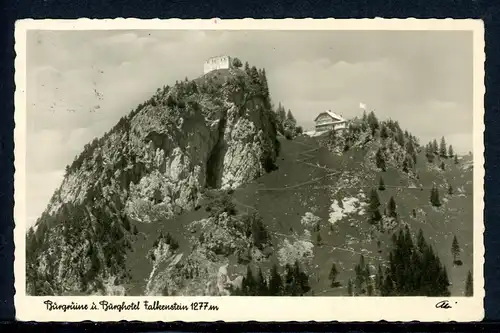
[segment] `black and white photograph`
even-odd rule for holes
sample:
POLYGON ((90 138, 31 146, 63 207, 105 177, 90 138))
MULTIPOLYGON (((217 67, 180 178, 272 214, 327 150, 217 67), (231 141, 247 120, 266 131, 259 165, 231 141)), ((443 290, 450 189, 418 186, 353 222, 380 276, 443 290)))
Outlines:
MULTIPOLYGON (((89 298, 99 304, 125 304, 129 298, 150 304, 176 304, 197 311, 191 300, 208 298, 203 313, 224 320, 224 312, 251 313, 266 302, 281 299, 278 319, 287 317, 287 306, 336 307, 329 320, 341 320, 342 303, 359 313, 348 316, 363 321, 363 302, 376 307, 388 300, 397 308, 397 300, 430 299, 424 310, 439 320, 461 320, 461 315, 482 319, 483 277, 483 75, 482 24, 474 21, 443 25, 416 20, 406 28, 403 20, 364 20, 357 30, 353 19, 344 27, 336 19, 313 25, 314 20, 212 20, 174 25, 140 25, 141 20, 120 20, 121 26, 77 22, 30 21, 17 31, 16 49, 16 296, 27 319, 31 304, 42 317, 79 316, 69 305, 89 298), (253 309, 243 307, 250 295, 253 309)), ((420 318, 419 309, 401 308, 409 318, 420 318)), ((114 311, 113 316, 126 316, 128 311, 114 311)), ((313 308, 288 312, 313 312, 313 308)))

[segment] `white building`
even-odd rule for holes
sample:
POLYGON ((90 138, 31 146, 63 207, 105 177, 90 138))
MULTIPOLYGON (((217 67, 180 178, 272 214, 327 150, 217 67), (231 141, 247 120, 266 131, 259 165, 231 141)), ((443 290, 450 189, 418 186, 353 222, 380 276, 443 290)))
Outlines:
POLYGON ((206 74, 212 71, 220 69, 227 69, 232 68, 232 58, 228 56, 218 56, 210 58, 204 62, 204 74, 206 74))
POLYGON ((331 130, 340 130, 346 128, 346 121, 343 117, 328 110, 319 114, 314 121, 315 121, 315 132, 323 132, 331 130))

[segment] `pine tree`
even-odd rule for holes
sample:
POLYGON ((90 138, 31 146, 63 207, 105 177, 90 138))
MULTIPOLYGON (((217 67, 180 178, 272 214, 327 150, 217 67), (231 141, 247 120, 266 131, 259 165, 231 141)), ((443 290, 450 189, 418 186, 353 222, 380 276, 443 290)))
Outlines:
POLYGON ((322 246, 322 239, 320 233, 318 233, 317 236, 316 242, 317 246, 322 246))
POLYGON ((442 136, 439 148, 439 155, 444 158, 448 157, 447 156, 447 147, 444 136, 443 138, 442 136))
POLYGON ((433 163, 435 157, 433 148, 432 143, 428 143, 425 148, 425 154, 429 163, 433 163))
POLYGON ((349 278, 347 288, 347 292, 348 296, 353 296, 353 289, 352 280, 350 279, 349 278))
POLYGON ((367 286, 366 291, 367 289, 367 295, 369 296, 373 296, 373 285, 371 281, 369 282, 367 282, 367 286))
POLYGON ((439 150, 438 152, 438 146, 437 141, 435 138, 432 142, 431 147, 431 149, 434 154, 438 154, 439 150))
POLYGON ((260 80, 262 88, 262 93, 264 97, 266 104, 266 106, 270 108, 271 106, 270 94, 269 91, 267 78, 265 69, 262 69, 260 76, 260 80))
POLYGON ((460 247, 457 239, 455 235, 452 242, 451 253, 452 253, 453 259, 454 264, 457 263, 457 260, 459 256, 460 252, 460 247))
POLYGON ((252 66, 250 69, 250 70, 249 74, 253 84, 260 85, 260 77, 259 72, 255 66, 252 66))
POLYGON ((256 292, 256 282, 251 269, 250 266, 247 266, 247 272, 245 278, 243 279, 242 286, 242 290, 244 295, 249 296, 255 296, 256 292))
POLYGON ((451 184, 449 184, 448 189, 448 193, 449 195, 453 195, 453 188, 451 184))
POLYGON ((397 236, 393 233, 393 248, 389 255, 389 264, 384 273, 383 282, 380 292, 382 296, 450 296, 449 285, 450 285, 446 268, 441 262, 439 258, 434 252, 431 246, 426 243, 420 230, 417 237, 417 245, 414 244, 408 227, 405 227, 405 231, 400 230, 397 236))
POLYGON ((473 277, 471 271, 469 270, 467 275, 465 287, 465 291, 464 296, 469 297, 473 296, 473 277))
POLYGON ((283 283, 280 274, 278 273, 278 269, 276 264, 274 264, 271 269, 269 284, 269 295, 272 296, 281 296, 283 293, 283 283))
POLYGON ((309 279, 307 275, 301 270, 299 261, 297 260, 296 259, 294 266, 294 275, 297 282, 299 288, 298 291, 298 295, 302 296, 309 291, 310 291, 309 279))
POLYGON ((408 159, 406 157, 403 162, 403 164, 402 168, 403 172, 408 173, 409 171, 408 159))
POLYGON ((287 113, 287 117, 286 115, 287 120, 291 122, 294 126, 296 124, 296 120, 292 113, 290 109, 289 109, 287 113))
POLYGON ((388 216, 393 218, 397 218, 396 205, 394 198, 391 195, 391 197, 388 204, 388 216))
POLYGON ((332 288, 336 286, 337 286, 336 277, 337 279, 338 273, 335 263, 333 263, 329 274, 329 278, 331 281, 331 286, 332 288))
POLYGON ((293 267, 286 263, 285 268, 284 290, 284 295, 289 296, 296 296, 300 295, 300 287, 298 279, 299 274, 296 274, 296 273, 293 267))
POLYGON ((454 158, 454 162, 455 164, 459 164, 458 157, 459 156, 455 154, 454 158))
POLYGON ((379 185, 378 189, 381 191, 384 191, 385 189, 385 185, 382 177, 380 177, 379 181, 379 185))
POLYGON ((383 280, 383 274, 382 269, 380 265, 378 265, 377 273, 375 279, 375 288, 380 292, 382 288, 383 280))
POLYGON ((445 170, 445 166, 444 162, 441 162, 440 166, 441 170, 445 171, 443 170, 445 170))
POLYGON ((450 145, 448 151, 448 157, 454 157, 455 153, 454 155, 454 151, 452 145, 450 145))
POLYGON ((372 111, 368 114, 367 119, 367 121, 372 133, 372 135, 374 135, 377 128, 378 130, 379 126, 379 122, 373 111, 372 111))
POLYGON ((440 198, 439 197, 439 193, 438 189, 436 189, 435 184, 431 190, 430 201, 433 206, 437 207, 441 206, 440 198))
POLYGON ((244 69, 246 73, 249 73, 250 71, 249 63, 247 62, 245 62, 244 69))
POLYGON ((386 125, 383 123, 382 122, 380 133, 381 138, 383 139, 387 139, 389 135, 388 132, 386 125))
POLYGON ((419 250, 419 251, 423 253, 424 250, 426 245, 425 238, 424 238, 422 229, 419 229, 419 231, 417 237, 417 246, 419 250))
POLYGON ((369 210, 370 214, 371 222, 374 223, 380 220, 381 216, 379 210, 380 203, 378 195, 376 190, 372 188, 370 195, 369 210))
POLYGON ((386 165, 384 157, 382 152, 380 148, 379 148, 376 153, 375 157, 376 161, 376 165, 378 169, 379 168, 383 171, 385 172, 386 170, 386 165))

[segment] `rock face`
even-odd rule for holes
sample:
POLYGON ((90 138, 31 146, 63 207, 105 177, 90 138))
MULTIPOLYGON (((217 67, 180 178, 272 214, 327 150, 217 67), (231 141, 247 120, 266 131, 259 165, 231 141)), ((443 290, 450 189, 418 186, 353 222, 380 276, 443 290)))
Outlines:
POLYGON ((59 294, 79 292, 89 293, 102 289, 102 282, 112 277, 123 282, 127 279, 123 262, 124 250, 130 246, 130 221, 147 223, 170 217, 195 207, 204 188, 234 188, 263 174, 273 165, 278 151, 276 135, 276 126, 269 100, 265 78, 260 71, 248 72, 237 69, 212 72, 194 81, 186 81, 159 90, 152 98, 132 112, 101 138, 90 143, 68 168, 62 184, 54 194, 45 212, 37 222, 36 231, 32 230, 28 233, 27 260, 27 289, 30 294, 59 294))

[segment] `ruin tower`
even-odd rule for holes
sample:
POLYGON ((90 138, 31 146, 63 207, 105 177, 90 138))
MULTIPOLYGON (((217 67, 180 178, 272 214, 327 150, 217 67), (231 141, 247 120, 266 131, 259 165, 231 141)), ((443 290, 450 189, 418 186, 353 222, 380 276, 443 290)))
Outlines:
POLYGON ((207 59, 204 64, 204 74, 206 74, 212 71, 220 69, 227 69, 232 68, 232 58, 228 56, 218 56, 207 59))

